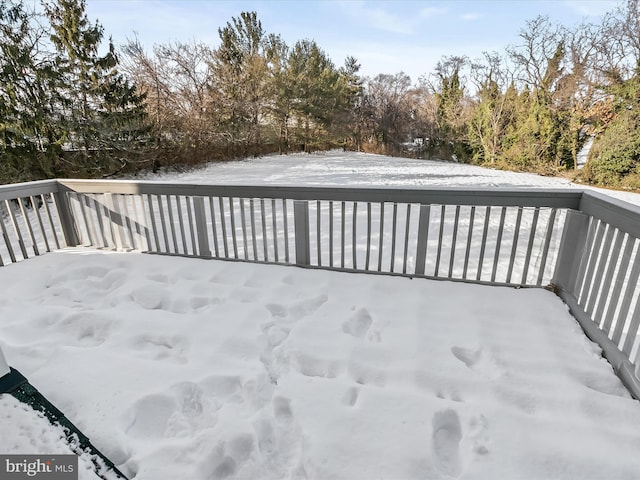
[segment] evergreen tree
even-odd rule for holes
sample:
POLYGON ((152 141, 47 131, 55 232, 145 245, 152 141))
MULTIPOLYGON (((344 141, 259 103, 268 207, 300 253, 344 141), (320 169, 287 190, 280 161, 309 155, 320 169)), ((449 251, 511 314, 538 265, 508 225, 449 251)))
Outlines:
POLYGON ((111 40, 107 54, 100 56, 99 50, 103 35, 103 29, 98 22, 92 24, 86 16, 86 0, 58 0, 44 4, 45 12, 51 27, 50 38, 56 50, 55 67, 59 77, 56 87, 57 94, 55 107, 60 117, 58 122, 67 133, 66 147, 73 152, 74 173, 80 175, 90 175, 111 170, 120 150, 132 151, 145 137, 143 96, 136 93, 136 89, 117 70, 118 60, 111 40))
POLYGON ((45 30, 37 21, 37 14, 30 12, 20 3, 2 0, 0 4, 0 178, 10 181, 26 180, 53 175, 54 168, 53 164, 60 151, 64 132, 58 126, 56 113, 52 107, 52 99, 58 79, 58 75, 54 67, 52 58, 41 47, 41 39, 45 34, 45 30))

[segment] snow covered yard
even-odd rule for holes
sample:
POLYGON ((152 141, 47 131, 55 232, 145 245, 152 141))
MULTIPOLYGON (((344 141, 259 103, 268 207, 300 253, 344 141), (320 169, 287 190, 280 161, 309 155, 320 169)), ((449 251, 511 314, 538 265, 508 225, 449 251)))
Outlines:
MULTIPOLYGON (((632 479, 640 469, 640 404, 632 400, 596 347, 588 341, 559 298, 541 289, 513 289, 251 264, 151 256, 66 251, 1 268, 0 339, 7 358, 69 416, 126 473, 138 479, 300 478, 317 479, 419 479, 458 477, 472 479, 632 479)), ((14 400, 4 397, 0 403, 3 431, 0 452, 39 453, 53 446, 50 430, 16 408, 14 400)))
MULTIPOLYGON (((516 289, 373 275, 342 273, 286 267, 76 249, 59 252, 0 268, 0 345, 11 365, 19 369, 131 478, 142 479, 448 479, 635 479, 640 471, 640 404, 631 397, 556 295, 541 289, 516 289)), ((463 165, 331 152, 323 154, 274 157, 224 164, 159 180, 211 183, 382 186, 504 186, 576 188, 564 180, 488 170, 463 165)), ((0 453, 64 453, 61 432, 8 396, 0 397, 0 453)), ((80 478, 96 478, 89 470, 82 470, 80 478)), ((631 202, 638 199, 630 194, 616 194, 631 202)))

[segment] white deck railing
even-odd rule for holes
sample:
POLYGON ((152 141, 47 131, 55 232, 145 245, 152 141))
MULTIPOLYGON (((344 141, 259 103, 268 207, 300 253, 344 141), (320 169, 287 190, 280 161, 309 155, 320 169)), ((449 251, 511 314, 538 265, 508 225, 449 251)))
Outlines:
POLYGON ((600 344, 615 370, 636 398, 640 398, 640 346, 639 257, 640 208, 598 194, 576 190, 488 189, 429 189, 343 188, 206 185, 121 181, 57 180, 0 187, 0 211, 1 217, 0 266, 63 247, 85 246, 94 248, 291 265, 355 272, 380 273, 522 287, 552 287, 563 298, 590 338, 600 344))

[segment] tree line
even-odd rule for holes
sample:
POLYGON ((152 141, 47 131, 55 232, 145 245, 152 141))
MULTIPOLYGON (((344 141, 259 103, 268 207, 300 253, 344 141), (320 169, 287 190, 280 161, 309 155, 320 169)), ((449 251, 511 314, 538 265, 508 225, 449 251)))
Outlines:
POLYGON ((640 0, 629 0, 604 16, 599 23, 584 23, 571 27, 555 24, 542 15, 525 23, 516 43, 499 52, 486 52, 481 59, 445 55, 432 71, 414 82, 404 73, 361 77, 358 60, 350 56, 338 67, 314 40, 303 39, 290 46, 277 34, 265 31, 255 12, 243 12, 218 29, 220 43, 214 47, 198 41, 160 44, 148 51, 135 36, 118 49, 109 41, 103 54, 104 31, 98 22, 91 22, 86 15, 85 0, 51 0, 43 2, 43 12, 31 11, 15 0, 0 0, 0 177, 4 182, 56 176, 94 177, 278 152, 309 151, 340 147, 351 150, 463 161, 501 168, 553 174, 576 168, 578 153, 589 138, 595 139, 588 164, 579 174, 585 182, 640 189, 640 0))

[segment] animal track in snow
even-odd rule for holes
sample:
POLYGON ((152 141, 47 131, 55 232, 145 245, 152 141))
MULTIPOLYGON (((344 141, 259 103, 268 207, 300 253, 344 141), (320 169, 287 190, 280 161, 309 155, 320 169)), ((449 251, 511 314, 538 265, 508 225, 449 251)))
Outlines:
POLYGON ((432 444, 435 466, 441 472, 452 477, 457 477, 461 474, 462 468, 460 454, 460 442, 462 438, 462 433, 460 421, 457 413, 452 409, 436 412, 432 421, 433 432, 432 433, 432 444))
POLYGON ((502 376, 504 372, 491 355, 482 348, 475 350, 455 346, 451 348, 452 354, 459 360, 465 364, 468 368, 487 378, 494 380, 502 376))
POLYGON ((367 333, 372 323, 372 318, 367 309, 361 307, 355 314, 342 324, 342 331, 357 338, 363 338, 367 333))

